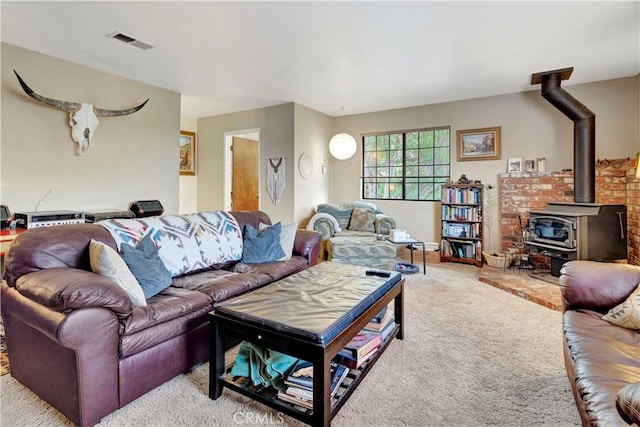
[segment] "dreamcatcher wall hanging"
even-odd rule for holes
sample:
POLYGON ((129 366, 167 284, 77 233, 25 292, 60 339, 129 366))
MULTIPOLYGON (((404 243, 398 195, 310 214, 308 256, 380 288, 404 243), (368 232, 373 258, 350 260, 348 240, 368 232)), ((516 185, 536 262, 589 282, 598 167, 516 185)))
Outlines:
POLYGON ((267 170, 267 191, 274 204, 278 204, 284 192, 286 185, 286 176, 285 157, 278 158, 269 158, 267 161, 268 165, 267 170))

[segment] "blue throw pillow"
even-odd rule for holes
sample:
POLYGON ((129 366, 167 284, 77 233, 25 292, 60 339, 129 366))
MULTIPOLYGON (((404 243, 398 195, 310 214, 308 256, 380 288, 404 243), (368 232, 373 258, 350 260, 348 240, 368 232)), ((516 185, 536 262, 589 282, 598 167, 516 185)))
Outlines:
POLYGON ((158 249, 148 233, 140 242, 137 248, 127 244, 121 244, 121 253, 124 260, 142 288, 145 298, 150 298, 170 286, 172 281, 171 274, 158 255, 158 249))
POLYGON ((249 264, 254 263, 263 263, 276 261, 286 256, 280 244, 281 223, 279 222, 261 232, 249 224, 245 226, 243 242, 243 251, 242 262, 249 264))

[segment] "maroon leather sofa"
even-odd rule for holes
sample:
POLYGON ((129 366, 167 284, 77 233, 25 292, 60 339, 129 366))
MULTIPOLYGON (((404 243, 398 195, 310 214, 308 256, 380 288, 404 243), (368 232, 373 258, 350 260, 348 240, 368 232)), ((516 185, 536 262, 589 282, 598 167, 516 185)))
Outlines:
MULTIPOLYGON (((174 278, 170 287, 147 300, 147 307, 134 307, 126 293, 108 279, 91 272, 88 250, 90 240, 95 239, 117 248, 108 230, 98 224, 74 224, 32 230, 17 237, 5 259, 5 278, 1 290, 1 307, 12 376, 65 415, 76 425, 89 426, 96 424, 105 416, 176 376, 209 359, 209 325, 207 315, 218 302, 268 284, 318 263, 320 233, 306 230, 297 230, 292 259, 253 265, 236 262, 174 278)), ((261 211, 231 212, 244 232, 244 224, 250 224, 257 228, 259 223, 271 224, 270 218, 261 211)))
POLYGON ((626 385, 640 381, 640 332, 614 325, 602 319, 602 315, 625 300, 637 287, 640 282, 640 267, 631 265, 588 261, 571 261, 562 266, 560 280, 564 302, 563 325, 565 366, 576 404, 583 426, 605 426, 610 427, 631 425, 631 421, 621 414, 616 405, 616 395, 626 385))

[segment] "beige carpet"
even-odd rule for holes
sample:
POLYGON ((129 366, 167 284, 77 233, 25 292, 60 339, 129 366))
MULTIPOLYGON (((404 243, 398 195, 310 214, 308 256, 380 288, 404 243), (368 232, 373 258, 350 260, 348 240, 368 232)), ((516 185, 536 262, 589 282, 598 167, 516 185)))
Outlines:
MULTIPOLYGON (((472 266, 444 263, 427 265, 427 276, 420 274, 406 275, 405 313, 406 325, 405 340, 394 342, 334 419, 335 426, 580 426, 562 360, 561 315, 562 314, 477 281, 479 269, 472 266)), ((200 426, 275 425, 298 426, 299 422, 225 389, 222 397, 214 402, 208 398, 208 363, 165 384, 102 420, 99 426, 200 426)), ((57 426, 70 425, 66 419, 8 375, 0 377, 0 426, 57 426)))

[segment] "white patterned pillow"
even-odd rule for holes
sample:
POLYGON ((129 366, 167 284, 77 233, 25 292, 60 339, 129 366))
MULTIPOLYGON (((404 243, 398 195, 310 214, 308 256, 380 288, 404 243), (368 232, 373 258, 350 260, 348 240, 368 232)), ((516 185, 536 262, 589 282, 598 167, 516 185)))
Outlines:
POLYGON ((239 225, 233 216, 223 211, 212 211, 185 215, 164 216, 141 219, 117 219, 102 221, 98 223, 108 229, 119 247, 123 242, 136 246, 146 234, 150 234, 158 249, 158 254, 166 267, 174 277, 193 271, 210 267, 214 265, 234 261, 238 261, 242 258, 243 240, 239 225))
POLYGON ((127 293, 135 306, 147 306, 144 293, 140 285, 122 257, 113 249, 109 246, 99 241, 91 239, 89 247, 90 262, 92 271, 113 281, 127 293))
POLYGON ((615 325, 634 330, 640 331, 640 284, 625 301, 613 308, 606 314, 602 318, 615 325))

